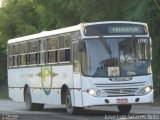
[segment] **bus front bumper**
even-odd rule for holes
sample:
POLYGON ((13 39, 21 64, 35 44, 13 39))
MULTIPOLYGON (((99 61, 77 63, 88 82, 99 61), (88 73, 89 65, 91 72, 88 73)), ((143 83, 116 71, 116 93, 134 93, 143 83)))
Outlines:
POLYGON ((133 104, 148 103, 153 103, 153 92, 152 90, 149 94, 142 96, 125 96, 117 97, 119 96, 115 97, 96 97, 92 96, 85 92, 82 93, 83 99, 83 105, 84 107, 89 106, 104 105, 111 105, 126 104, 133 104))

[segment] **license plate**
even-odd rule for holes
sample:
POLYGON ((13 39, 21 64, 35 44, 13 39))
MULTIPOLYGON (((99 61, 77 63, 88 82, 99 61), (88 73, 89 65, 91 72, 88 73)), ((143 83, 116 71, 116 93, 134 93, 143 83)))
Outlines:
POLYGON ((117 103, 128 103, 128 99, 127 98, 123 98, 121 99, 117 99, 117 103))

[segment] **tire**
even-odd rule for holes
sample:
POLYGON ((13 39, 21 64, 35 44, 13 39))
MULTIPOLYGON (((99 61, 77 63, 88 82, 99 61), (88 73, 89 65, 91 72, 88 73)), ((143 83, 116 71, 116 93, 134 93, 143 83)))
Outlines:
POLYGON ((76 107, 72 106, 72 102, 71 95, 69 90, 68 89, 65 96, 65 100, 66 108, 67 113, 71 115, 80 113, 81 110, 82 112, 82 108, 80 107, 76 107))
POLYGON ((44 104, 32 103, 32 99, 31 94, 29 87, 28 87, 25 94, 25 101, 26 107, 28 111, 37 111, 35 110, 39 111, 43 110, 44 106, 44 104))
POLYGON ((120 113, 123 114, 128 114, 130 111, 132 107, 132 105, 119 105, 117 106, 120 113))

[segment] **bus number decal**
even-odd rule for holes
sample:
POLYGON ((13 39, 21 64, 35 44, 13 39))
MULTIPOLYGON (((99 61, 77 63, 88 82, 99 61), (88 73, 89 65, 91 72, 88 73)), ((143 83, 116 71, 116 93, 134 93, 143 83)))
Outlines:
POLYGON ((144 38, 139 38, 138 41, 138 43, 148 43, 148 39, 144 38))

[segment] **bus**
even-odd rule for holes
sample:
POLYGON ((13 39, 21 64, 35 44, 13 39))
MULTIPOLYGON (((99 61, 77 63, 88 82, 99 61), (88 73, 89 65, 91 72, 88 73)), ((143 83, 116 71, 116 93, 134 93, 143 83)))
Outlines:
POLYGON ((78 25, 50 31, 45 31, 35 34, 12 39, 8 40, 8 81, 9 97, 15 101, 25 102, 27 109, 31 111, 36 110, 43 110, 45 104, 64 105, 66 106, 66 110, 68 114, 74 114, 90 106, 117 106, 120 113, 129 113, 133 104, 153 103, 153 84, 151 64, 152 54, 152 43, 150 38, 147 24, 145 23, 126 21, 103 21, 105 22, 81 23, 78 25))

